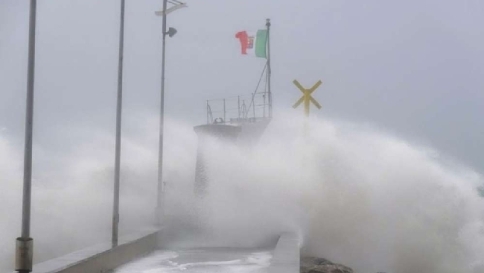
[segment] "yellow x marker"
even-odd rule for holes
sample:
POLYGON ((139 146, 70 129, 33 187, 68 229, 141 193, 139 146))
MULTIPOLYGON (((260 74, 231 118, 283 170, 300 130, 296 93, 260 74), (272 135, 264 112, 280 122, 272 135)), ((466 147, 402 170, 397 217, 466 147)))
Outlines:
POLYGON ((294 80, 293 82, 303 94, 303 95, 293 106, 293 108, 297 108, 300 104, 304 102, 304 108, 306 117, 307 116, 309 116, 310 104, 311 101, 318 109, 322 109, 321 105, 310 95, 323 83, 319 80, 314 86, 309 89, 305 89, 297 80, 294 80))

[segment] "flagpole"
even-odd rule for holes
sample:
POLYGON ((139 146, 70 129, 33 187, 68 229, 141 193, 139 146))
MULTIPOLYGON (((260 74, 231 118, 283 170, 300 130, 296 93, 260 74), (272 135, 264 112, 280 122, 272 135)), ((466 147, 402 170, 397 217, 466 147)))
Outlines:
POLYGON ((267 35, 267 75, 268 81, 267 79, 268 89, 268 93, 269 113, 269 118, 272 118, 272 101, 271 82, 271 64, 270 45, 270 31, 271 23, 270 19, 266 19, 267 35))
POLYGON ((34 93, 35 59, 35 45, 36 23, 36 12, 37 0, 30 0, 30 7, 29 32, 28 57, 28 63, 26 111, 25 136, 24 165, 23 190, 22 219, 21 237, 17 238, 16 243, 17 247, 16 254, 16 262, 15 266, 16 271, 23 273, 32 272, 33 250, 33 240, 30 236, 31 204, 32 172, 32 151, 33 129, 34 93))

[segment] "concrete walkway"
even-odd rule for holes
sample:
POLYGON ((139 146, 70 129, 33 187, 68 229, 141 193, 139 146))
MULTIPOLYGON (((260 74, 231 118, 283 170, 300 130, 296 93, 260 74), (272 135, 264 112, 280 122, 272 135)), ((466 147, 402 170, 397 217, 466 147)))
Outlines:
POLYGON ((271 263, 272 255, 271 250, 258 249, 258 250, 223 248, 199 248, 201 249, 179 250, 165 250, 157 251, 146 257, 118 269, 114 272, 121 273, 150 273, 159 272, 157 273, 172 272, 201 273, 203 272, 222 273, 238 272, 236 273, 267 273, 271 263))
POLYGON ((295 234, 282 234, 274 248, 268 249, 251 249, 229 248, 205 248, 170 250, 162 250, 154 252, 148 256, 131 263, 118 268, 115 272, 120 273, 156 273, 175 272, 198 273, 271 273, 298 273, 300 264, 299 251, 299 240, 295 234))

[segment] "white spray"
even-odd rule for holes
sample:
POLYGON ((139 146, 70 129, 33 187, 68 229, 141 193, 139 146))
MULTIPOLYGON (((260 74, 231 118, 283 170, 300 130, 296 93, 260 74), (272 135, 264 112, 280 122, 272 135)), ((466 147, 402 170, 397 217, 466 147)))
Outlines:
MULTIPOLYGON (((208 158, 210 169, 210 181, 207 196, 197 203, 193 191, 196 148, 196 137, 191 126, 171 120, 167 121, 165 150, 166 210, 167 218, 190 217, 202 210, 205 226, 210 228, 210 234, 196 239, 197 234, 180 234, 180 245, 187 246, 200 244, 251 247, 266 241, 283 231, 297 231, 303 239, 303 252, 343 263, 362 273, 387 272, 396 273, 419 272, 438 273, 465 272, 484 273, 482 256, 484 252, 483 215, 484 202, 476 190, 483 183, 479 174, 443 160, 435 151, 413 145, 373 129, 342 122, 313 121, 308 137, 301 136, 302 128, 300 121, 288 116, 273 121, 257 146, 249 151, 215 141, 209 143, 212 152, 208 158)), ((112 136, 98 133, 91 143, 77 148, 71 154, 63 155, 64 168, 57 168, 59 173, 53 177, 54 171, 42 172, 36 168, 34 193, 33 228, 38 262, 102 240, 109 241, 112 181, 111 152, 112 136), (59 180, 52 183, 41 183, 46 179, 59 180)), ((151 223, 156 189, 156 118, 144 118, 146 130, 128 136, 124 143, 124 181, 122 201, 122 225, 126 232, 151 223)), ((0 136, 0 178, 5 190, 0 191, 1 206, 0 211, 0 246, 0 270, 12 269, 13 245, 19 225, 21 186, 20 151, 13 150, 5 138, 0 136)), ((44 150, 35 157, 48 157, 49 153, 44 150)))

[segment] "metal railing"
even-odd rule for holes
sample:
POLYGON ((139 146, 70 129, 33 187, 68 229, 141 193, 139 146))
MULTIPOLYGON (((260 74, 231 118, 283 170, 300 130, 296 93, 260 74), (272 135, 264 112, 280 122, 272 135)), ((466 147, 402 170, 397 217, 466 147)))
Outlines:
POLYGON ((242 96, 237 96, 219 99, 206 100, 206 116, 207 124, 216 124, 256 122, 257 120, 269 118, 270 101, 269 97, 269 93, 265 92, 260 93, 254 93, 250 95, 242 96))

